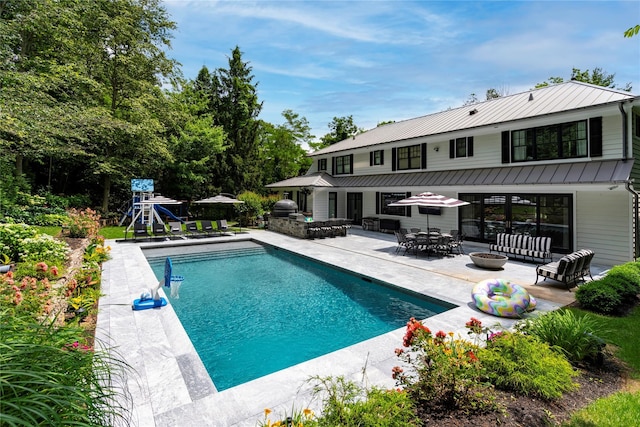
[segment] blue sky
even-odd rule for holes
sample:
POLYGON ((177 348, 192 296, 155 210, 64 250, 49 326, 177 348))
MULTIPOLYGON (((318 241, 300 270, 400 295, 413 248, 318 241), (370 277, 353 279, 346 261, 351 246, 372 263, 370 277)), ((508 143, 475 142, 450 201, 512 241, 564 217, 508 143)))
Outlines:
POLYGON ((285 123, 281 112, 288 108, 307 118, 317 140, 329 131, 328 125, 332 118, 352 115, 358 128, 370 129, 383 121, 407 119, 461 106, 473 92, 483 101, 487 89, 494 88, 505 94, 513 94, 528 90, 553 75, 569 79, 573 67, 583 70, 599 67, 614 75, 619 87, 631 82, 635 94, 640 94, 640 35, 630 39, 622 37, 625 30, 640 23, 640 2, 634 1, 393 1, 372 0, 364 1, 293 0, 265 1, 163 0, 163 5, 177 25, 169 55, 181 63, 184 77, 193 80, 201 68, 228 68, 228 58, 233 48, 238 46, 251 67, 263 107, 260 118, 275 124, 285 123))

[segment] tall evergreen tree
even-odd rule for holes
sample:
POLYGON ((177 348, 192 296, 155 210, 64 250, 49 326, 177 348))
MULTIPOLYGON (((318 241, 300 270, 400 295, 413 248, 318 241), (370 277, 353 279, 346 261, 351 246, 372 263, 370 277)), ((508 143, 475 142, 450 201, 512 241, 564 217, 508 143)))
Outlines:
POLYGON ((252 190, 259 187, 261 178, 261 167, 259 163, 259 152, 258 148, 260 125, 258 118, 262 108, 262 103, 258 101, 257 90, 257 84, 253 83, 252 67, 242 60, 242 53, 237 45, 230 56, 228 69, 220 68, 214 73, 212 80, 212 104, 214 115, 214 124, 222 127, 227 135, 227 148, 221 156, 223 160, 220 164, 218 180, 223 191, 236 194, 248 190, 252 190))

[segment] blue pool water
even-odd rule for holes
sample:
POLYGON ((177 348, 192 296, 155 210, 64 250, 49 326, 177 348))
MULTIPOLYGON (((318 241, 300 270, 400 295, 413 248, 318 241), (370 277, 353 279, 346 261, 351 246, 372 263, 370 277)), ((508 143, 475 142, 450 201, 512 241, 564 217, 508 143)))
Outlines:
MULTIPOLYGON (((170 255, 173 262, 173 274, 185 277, 177 298, 168 297, 172 305, 218 390, 223 390, 382 334, 404 326, 411 316, 422 319, 445 311, 452 307, 446 303, 399 291, 366 278, 338 270, 282 250, 256 245, 255 249, 244 249, 226 254, 220 251, 190 255, 170 255)), ((157 278, 162 276, 165 257, 153 258, 149 256, 149 261, 157 278)))

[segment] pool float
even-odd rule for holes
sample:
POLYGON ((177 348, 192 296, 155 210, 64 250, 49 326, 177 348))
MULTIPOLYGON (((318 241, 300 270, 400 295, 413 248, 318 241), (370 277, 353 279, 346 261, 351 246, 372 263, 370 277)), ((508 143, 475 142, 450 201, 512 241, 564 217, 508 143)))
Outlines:
POLYGON ((473 300, 477 308, 485 312, 496 316, 514 318, 521 317, 526 312, 534 310, 537 302, 534 297, 529 294, 527 290, 520 286, 503 279, 488 279, 477 283, 474 287, 471 294, 473 300))

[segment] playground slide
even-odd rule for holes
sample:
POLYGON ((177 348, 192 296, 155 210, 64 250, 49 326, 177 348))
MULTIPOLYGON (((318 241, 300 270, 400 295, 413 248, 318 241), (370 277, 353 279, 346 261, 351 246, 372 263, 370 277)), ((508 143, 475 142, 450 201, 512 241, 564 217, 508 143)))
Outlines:
POLYGON ((172 212, 165 208, 159 205, 154 205, 155 209, 160 213, 166 215, 172 219, 176 221, 178 221, 182 222, 184 221, 180 218, 174 215, 172 212))

